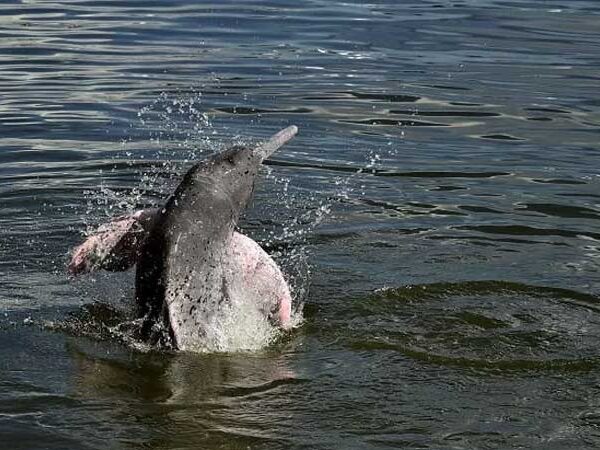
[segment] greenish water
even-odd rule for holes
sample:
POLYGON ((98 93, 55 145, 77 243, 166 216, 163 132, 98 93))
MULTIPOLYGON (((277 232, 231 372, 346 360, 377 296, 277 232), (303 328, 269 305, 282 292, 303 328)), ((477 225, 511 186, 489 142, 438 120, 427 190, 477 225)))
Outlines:
POLYGON ((4 1, 0 10, 0 448, 12 449, 301 449, 518 449, 596 449, 600 443, 600 229, 600 148, 600 57, 599 6, 594 1, 386 1, 374 2, 300 1, 84 1, 4 1), (161 202, 189 162, 234 139, 256 141, 291 123, 300 126, 298 138, 270 160, 255 201, 240 226, 274 253, 293 281, 305 321, 299 329, 257 352, 194 355, 139 351, 114 330, 114 308, 127 310, 133 298, 132 273, 98 275, 80 280, 68 280, 64 269, 70 249, 81 240, 81 232, 121 213, 161 202))

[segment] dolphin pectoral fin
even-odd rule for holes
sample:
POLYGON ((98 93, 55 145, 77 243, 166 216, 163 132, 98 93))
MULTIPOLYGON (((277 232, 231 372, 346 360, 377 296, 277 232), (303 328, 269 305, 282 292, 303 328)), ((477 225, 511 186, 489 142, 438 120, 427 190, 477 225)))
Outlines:
POLYGON ((292 125, 280 131, 274 135, 268 140, 255 149, 255 153, 263 160, 269 157, 277 150, 288 142, 297 134, 298 130, 296 126, 292 125))
POLYGON ((156 209, 140 210, 132 215, 120 217, 99 227, 98 230, 73 250, 71 259, 67 268, 69 274, 78 275, 101 269, 109 271, 124 271, 136 264, 140 249, 147 237, 150 228, 156 214, 156 209))

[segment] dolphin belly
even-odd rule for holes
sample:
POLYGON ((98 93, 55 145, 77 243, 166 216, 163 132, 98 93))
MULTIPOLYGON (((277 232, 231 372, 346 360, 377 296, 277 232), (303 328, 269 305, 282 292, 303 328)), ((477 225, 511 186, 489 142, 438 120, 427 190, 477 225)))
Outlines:
POLYGON ((228 258, 229 264, 226 276, 231 289, 238 297, 231 302, 250 302, 258 306, 265 315, 284 329, 290 328, 291 310, 291 303, 292 299, 289 287, 281 270, 274 260, 262 248, 259 244, 250 238, 240 233, 234 233, 228 251, 228 258))

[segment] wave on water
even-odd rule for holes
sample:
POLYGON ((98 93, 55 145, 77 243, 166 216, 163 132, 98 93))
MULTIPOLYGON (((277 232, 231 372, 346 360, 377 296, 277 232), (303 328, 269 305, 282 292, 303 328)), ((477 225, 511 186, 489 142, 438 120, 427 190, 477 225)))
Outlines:
POLYGON ((506 281, 489 280, 419 285, 382 289, 370 297, 356 302, 342 320, 352 323, 353 332, 362 337, 358 341, 349 337, 348 345, 357 350, 398 352, 409 358, 434 365, 464 368, 475 371, 500 371, 504 373, 547 370, 554 371, 591 371, 600 367, 597 349, 600 344, 600 320, 597 313, 600 309, 600 298, 572 290, 528 285, 506 281))

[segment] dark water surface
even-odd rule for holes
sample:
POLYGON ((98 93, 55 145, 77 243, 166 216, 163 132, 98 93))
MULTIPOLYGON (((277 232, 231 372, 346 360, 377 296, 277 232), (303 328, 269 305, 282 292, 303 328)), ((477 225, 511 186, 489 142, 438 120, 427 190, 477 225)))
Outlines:
POLYGON ((597 1, 431 0, 358 2, 317 1, 97 1, 3 0, 0 11, 0 449, 289 449, 364 449, 387 448, 458 449, 596 449, 600 444, 600 5, 597 1), (271 161, 269 173, 243 225, 249 234, 287 255, 307 254, 311 272, 303 325, 290 336, 257 353, 174 355, 138 351, 117 341, 82 336, 48 327, 95 301, 124 305, 132 299, 131 273, 67 280, 64 268, 70 248, 81 240, 81 232, 106 218, 160 199, 189 159, 238 135, 259 139, 291 123, 300 126, 300 135, 271 161))

